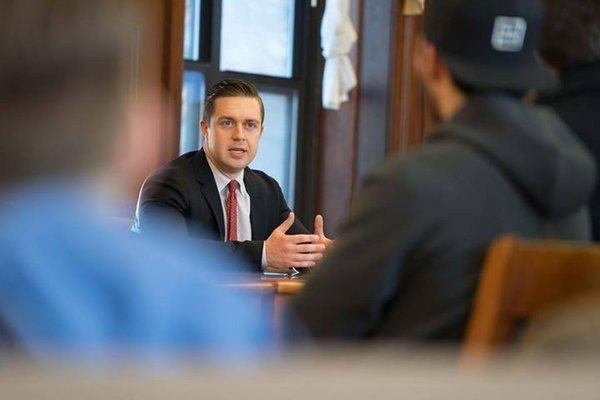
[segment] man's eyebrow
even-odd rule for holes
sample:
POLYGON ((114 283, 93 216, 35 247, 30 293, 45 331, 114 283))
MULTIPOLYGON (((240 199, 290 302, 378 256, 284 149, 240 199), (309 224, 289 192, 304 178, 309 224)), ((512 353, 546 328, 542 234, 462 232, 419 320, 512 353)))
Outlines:
MULTIPOLYGON (((236 121, 236 120, 234 117, 226 115, 222 115, 217 118, 217 121, 227 120, 236 121)), ((253 118, 247 118, 243 119, 243 123, 252 122, 259 124, 260 124, 259 119, 253 118)))

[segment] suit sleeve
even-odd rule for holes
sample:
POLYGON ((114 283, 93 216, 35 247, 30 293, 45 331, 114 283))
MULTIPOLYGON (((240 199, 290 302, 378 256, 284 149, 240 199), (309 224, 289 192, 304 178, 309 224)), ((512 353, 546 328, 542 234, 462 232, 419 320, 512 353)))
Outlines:
POLYGON ((189 206, 186 199, 185 189, 176 177, 171 176, 167 174, 152 174, 143 184, 140 195, 136 218, 138 229, 142 232, 160 232, 166 229, 176 234, 187 235, 187 226, 185 216, 189 210, 189 206))
POLYGON ((189 238, 186 219, 189 208, 185 188, 176 177, 165 174, 160 175, 151 175, 143 185, 141 191, 137 215, 138 230, 142 233, 159 234, 167 231, 171 234, 187 238, 186 240, 201 242, 213 242, 218 248, 244 258, 251 263, 243 263, 245 271, 254 270, 259 270, 263 241, 228 242, 199 238, 189 238))
MULTIPOLYGON (((274 188, 276 195, 276 206, 278 210, 278 222, 273 228, 273 230, 282 223, 288 216, 291 211, 287 204, 282 192, 281 188, 277 182, 273 180, 274 184, 274 188)), ((293 224, 290 228, 287 233, 290 234, 306 234, 310 233, 300 220, 300 219, 296 217, 293 224)))
POLYGON ((223 244, 229 248, 233 253, 239 252, 255 266, 255 270, 260 271, 262 270, 262 252, 264 244, 264 241, 258 240, 250 240, 252 241, 247 241, 227 242, 223 244))
POLYGON ((403 274, 403 265, 419 235, 424 221, 416 221, 418 201, 411 184, 401 177, 381 171, 367 177, 362 190, 356 200, 351 218, 342 228, 336 245, 313 274, 300 294, 293 299, 288 309, 286 332, 288 339, 300 339, 298 332, 308 332, 310 336, 317 338, 356 338, 368 336, 376 328, 388 302, 393 298, 403 274))

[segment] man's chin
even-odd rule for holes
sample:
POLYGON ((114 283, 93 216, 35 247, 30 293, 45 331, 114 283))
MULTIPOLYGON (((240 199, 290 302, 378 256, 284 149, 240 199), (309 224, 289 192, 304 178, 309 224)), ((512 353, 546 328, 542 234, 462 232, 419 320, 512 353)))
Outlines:
POLYGON ((238 173, 240 172, 248 166, 249 162, 237 160, 235 160, 228 162, 226 166, 229 170, 229 173, 238 173))

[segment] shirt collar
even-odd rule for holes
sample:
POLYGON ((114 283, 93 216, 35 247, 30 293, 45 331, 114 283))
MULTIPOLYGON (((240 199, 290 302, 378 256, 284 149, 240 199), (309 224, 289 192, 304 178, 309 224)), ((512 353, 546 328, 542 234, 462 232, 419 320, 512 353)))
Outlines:
POLYGON ((219 193, 223 193, 226 189, 228 185, 231 180, 236 180, 239 184, 240 193, 243 195, 247 195, 246 189, 244 183, 244 170, 236 174, 228 175, 224 173, 215 166, 207 156, 208 163, 214 177, 217 188, 219 193))

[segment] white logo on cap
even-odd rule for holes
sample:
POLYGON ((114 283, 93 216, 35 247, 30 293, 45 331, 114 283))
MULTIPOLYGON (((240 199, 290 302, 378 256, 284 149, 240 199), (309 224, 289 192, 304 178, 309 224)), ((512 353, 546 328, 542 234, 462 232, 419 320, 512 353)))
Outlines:
POLYGON ((493 48, 499 51, 512 52, 517 52, 521 50, 525 39, 525 35, 527 27, 527 23, 522 17, 513 17, 497 16, 495 22, 491 42, 493 48))

